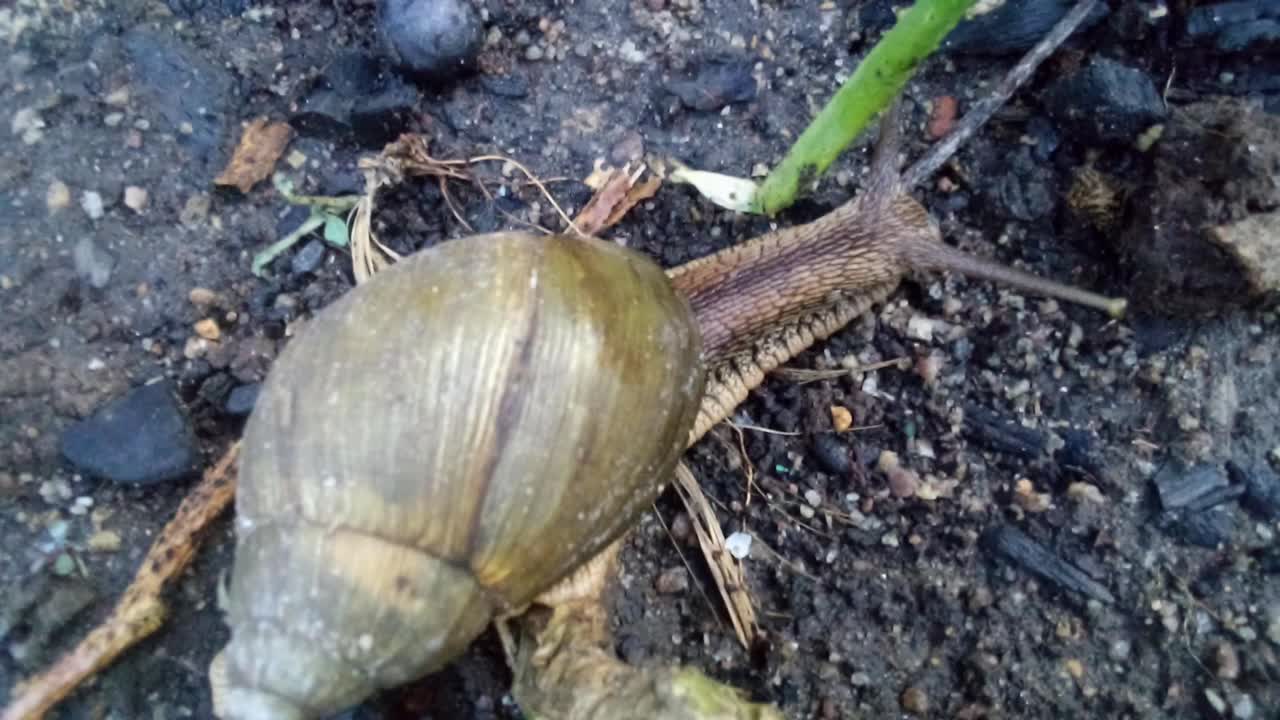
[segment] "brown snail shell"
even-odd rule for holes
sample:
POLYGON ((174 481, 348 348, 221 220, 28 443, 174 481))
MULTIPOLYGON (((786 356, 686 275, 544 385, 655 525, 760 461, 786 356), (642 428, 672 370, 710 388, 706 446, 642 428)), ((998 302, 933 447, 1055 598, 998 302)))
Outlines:
POLYGON ((310 718, 341 711, 373 693, 432 673, 458 656, 497 614, 522 607, 621 535, 650 504, 684 450, 705 384, 700 335, 691 310, 655 263, 633 251, 596 239, 501 232, 444 243, 404 259, 319 312, 277 359, 244 434, 236 512, 238 538, 228 606, 231 640, 223 654, 226 687, 218 709, 227 719, 310 718))

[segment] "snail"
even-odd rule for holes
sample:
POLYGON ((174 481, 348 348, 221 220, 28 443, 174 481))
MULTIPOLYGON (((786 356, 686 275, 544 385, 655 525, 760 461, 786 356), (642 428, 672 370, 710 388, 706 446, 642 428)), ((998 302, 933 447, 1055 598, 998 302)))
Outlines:
POLYGON ((633 251, 602 240, 502 232, 447 242, 398 263, 328 306, 279 356, 244 432, 236 512, 238 538, 227 612, 233 635, 224 655, 227 685, 219 713, 238 720, 324 717, 355 703, 379 688, 398 685, 437 669, 462 651, 498 615, 515 611, 616 539, 648 507, 684 450, 706 383, 700 334, 691 310, 657 265, 633 251))
POLYGON ((327 716, 387 688, 427 675, 454 660, 495 618, 519 611, 623 534, 655 498, 685 449, 736 407, 765 374, 883 300, 914 270, 952 271, 1118 313, 1124 304, 965 254, 944 244, 938 226, 902 186, 892 162, 878 157, 871 189, 814 222, 777 231, 666 271, 638 252, 590 237, 496 233, 448 241, 411 255, 320 311, 275 361, 244 434, 237 505, 237 546, 226 614, 232 638, 211 669, 218 715, 226 720, 302 719, 327 716))

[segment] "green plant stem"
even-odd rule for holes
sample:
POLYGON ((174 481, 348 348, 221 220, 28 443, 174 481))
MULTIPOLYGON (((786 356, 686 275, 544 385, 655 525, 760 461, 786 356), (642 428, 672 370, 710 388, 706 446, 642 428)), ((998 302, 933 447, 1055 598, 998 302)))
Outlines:
POLYGON ((934 51, 974 4, 974 0, 920 0, 915 5, 901 14, 896 24, 877 44, 792 146, 783 160, 767 177, 756 194, 755 204, 758 211, 771 216, 792 204, 804 185, 808 185, 825 171, 836 158, 898 94, 922 61, 934 51))

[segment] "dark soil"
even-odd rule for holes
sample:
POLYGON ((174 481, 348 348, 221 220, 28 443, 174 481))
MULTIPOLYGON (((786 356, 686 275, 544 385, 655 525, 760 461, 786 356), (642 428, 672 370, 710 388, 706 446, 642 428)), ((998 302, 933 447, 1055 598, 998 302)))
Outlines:
MULTIPOLYGON (((1187 464, 1233 462, 1264 476, 1280 458, 1280 325, 1273 304, 1223 300, 1221 281, 1191 315, 1148 301, 1124 321, 959 278, 924 275, 904 284, 889 302, 790 365, 825 369, 906 357, 905 366, 805 383, 775 375, 740 408, 741 435, 724 425, 688 454, 725 530, 755 536, 746 571, 766 641, 749 653, 738 645, 676 497, 666 494, 629 541, 614 602, 618 652, 631 663, 684 662, 778 705, 789 718, 887 717, 915 710, 934 717, 1219 717, 1280 717, 1280 526, 1257 501, 1163 511, 1154 480, 1187 464), (1062 585, 992 549, 992 530, 1013 525, 1105 591, 1111 602, 1062 585), (876 463, 890 451, 937 497, 896 497, 876 463), (830 406, 851 409, 858 432, 831 434, 830 406), (689 583, 669 582, 688 563, 689 583)), ((253 255, 302 220, 265 181, 248 194, 212 185, 249 119, 294 117, 313 80, 346 50, 379 51, 372 0, 273 2, 28 2, 0 5, 0 35, 7 35, 0 98, 10 123, 0 176, 0 478, 0 579, 28 596, 3 603, 0 696, 68 648, 110 610, 154 537, 196 478, 132 487, 77 474, 58 450, 63 430, 134 387, 160 377, 174 381, 208 464, 239 432, 243 418, 225 410, 230 390, 260 381, 295 324, 353 286, 348 255, 329 248, 317 268, 295 273, 293 249, 258 278, 249 271, 253 255), (221 339, 200 345, 192 326, 207 317, 219 322, 221 339), (124 203, 128 186, 148 192, 140 212, 124 203), (218 294, 210 307, 189 300, 195 287, 218 294), (89 191, 104 204, 99 218, 81 206, 89 191), (78 563, 49 583, 64 552, 78 563), (119 549, 102 549, 102 530, 120 536, 119 549)), ((884 3, 699 0, 485 0, 487 40, 475 73, 421 89, 391 127, 425 134, 438 159, 502 153, 530 167, 566 208, 581 208, 592 192, 581 183, 599 159, 614 165, 644 152, 739 176, 775 162, 882 30, 884 3), (730 106, 694 110, 672 88, 715 106, 685 83, 703 78, 730 106), (756 93, 743 91, 742 68, 757 79, 756 93)), ((1112 3, 1110 16, 1074 37, 921 195, 954 245, 1113 295, 1127 295, 1137 262, 1161 261, 1126 245, 1065 201, 1078 169, 1091 162, 1128 193, 1115 222, 1142 216, 1144 198, 1163 191, 1153 155, 1124 144, 1097 145, 1050 120, 1041 93, 1094 55, 1146 72, 1172 110, 1254 94, 1259 105, 1276 110, 1275 55, 1220 51, 1182 37, 1184 2, 1159 15, 1152 4, 1112 3)), ((57 709, 56 718, 211 717, 206 665, 228 636, 215 600, 232 558, 232 523, 224 517, 170 597, 169 623, 57 709)), ((606 234, 672 266, 761 233, 770 222, 724 211, 670 183, 606 234)), ((519 717, 498 643, 489 634, 447 671, 367 703, 355 717, 519 717)), ((386 127, 353 131, 319 123, 291 141, 302 169, 281 162, 307 194, 360 192, 357 159, 380 150, 386 127)), ((1017 58, 957 53, 930 61, 908 90, 907 157, 927 149, 928 102, 953 94, 964 112, 1017 58)), ((433 182, 414 181, 382 196, 376 227, 387 244, 406 252, 466 234, 433 182)), ((476 232, 517 226, 511 218, 561 227, 547 200, 497 163, 481 168, 498 201, 457 183, 452 194, 476 232)), ((1182 194, 1241 205, 1190 210, 1199 223, 1275 209, 1274 175, 1212 181, 1182 194)), ((839 160, 813 195, 775 220, 783 226, 814 218, 857 190, 868 156, 863 143, 839 160)), ((1179 147, 1206 148, 1181 130, 1179 147)))

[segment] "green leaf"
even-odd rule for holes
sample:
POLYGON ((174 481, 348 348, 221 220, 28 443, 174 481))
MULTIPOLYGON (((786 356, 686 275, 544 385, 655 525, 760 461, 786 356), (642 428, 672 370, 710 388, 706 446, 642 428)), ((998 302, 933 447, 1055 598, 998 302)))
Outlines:
POLYGON ((324 214, 324 227, 323 236, 326 241, 337 247, 346 247, 348 244, 348 227, 345 219, 331 214, 324 214))

